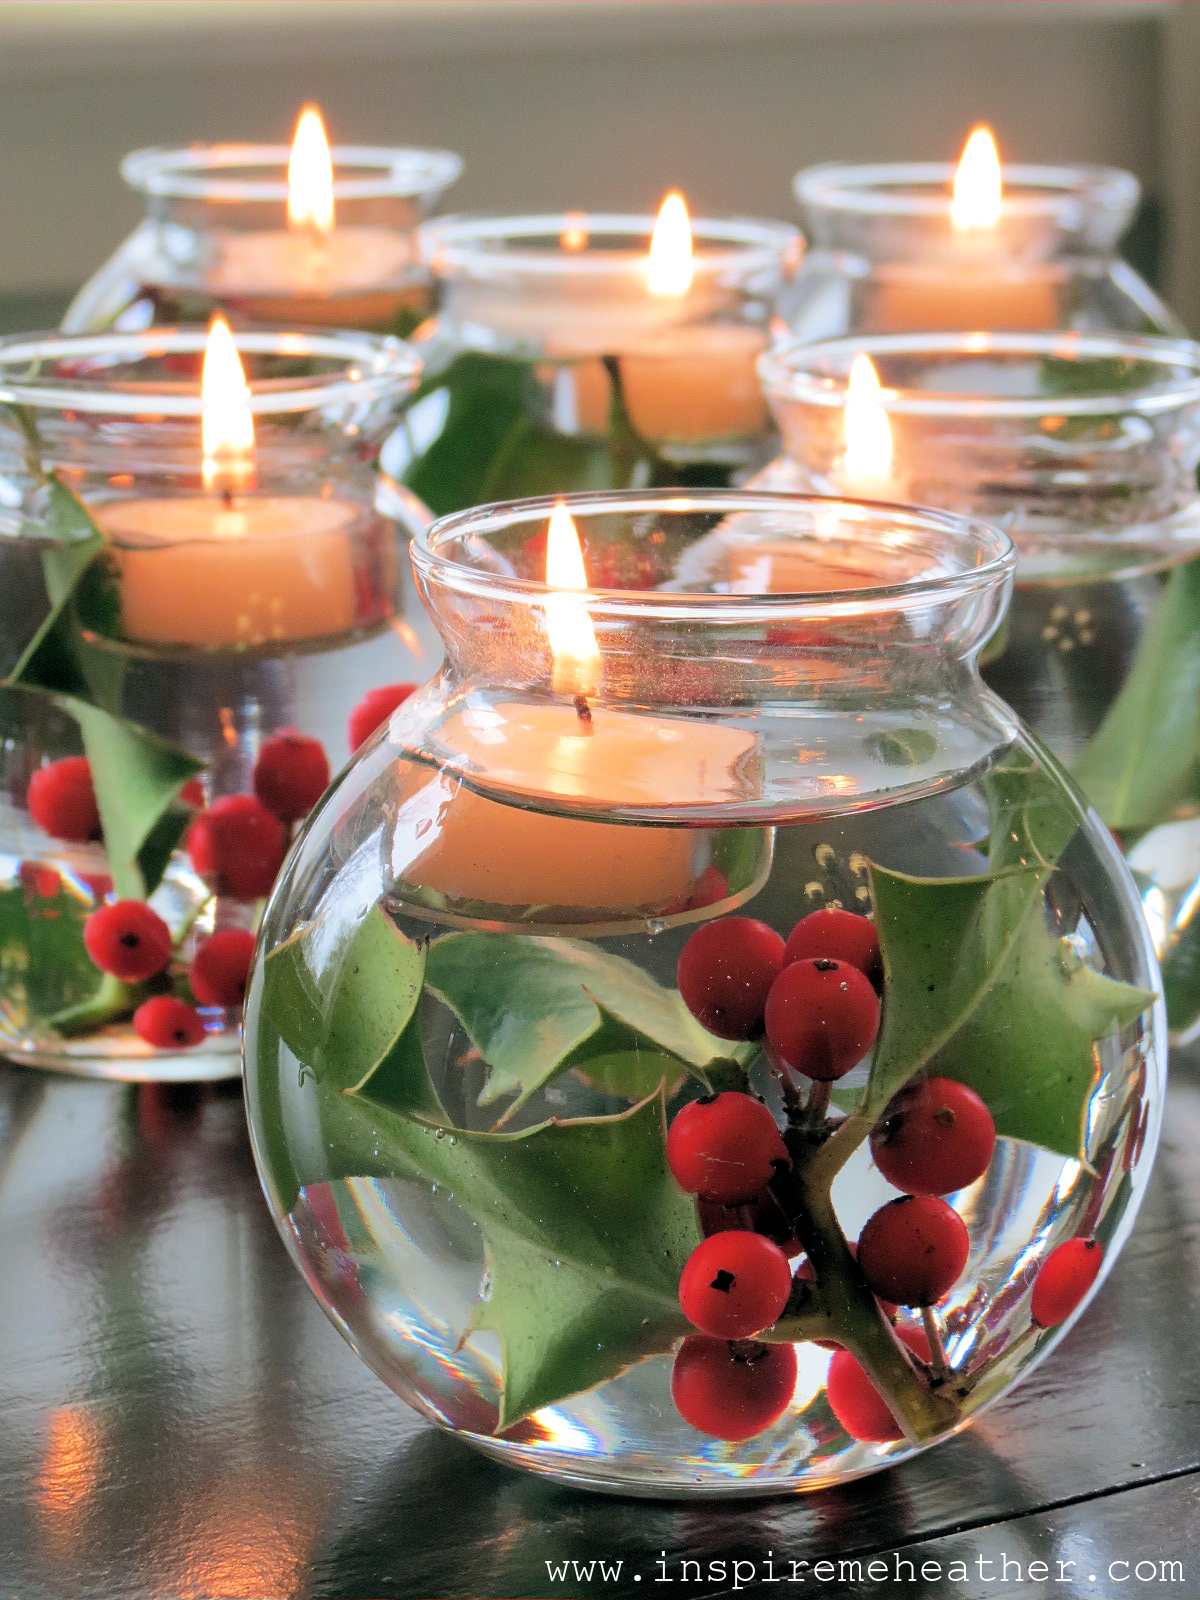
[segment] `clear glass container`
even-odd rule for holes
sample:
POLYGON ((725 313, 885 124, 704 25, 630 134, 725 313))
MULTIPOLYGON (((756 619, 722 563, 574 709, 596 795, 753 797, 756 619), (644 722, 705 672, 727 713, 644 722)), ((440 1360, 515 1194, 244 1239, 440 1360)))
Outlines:
POLYGON ((691 280, 667 293, 651 292, 647 266, 654 217, 567 215, 441 218, 421 229, 421 248, 439 283, 440 313, 417 334, 425 374, 408 413, 408 426, 389 445, 388 468, 438 514, 521 495, 673 484, 725 484, 769 457, 775 437, 755 374, 754 361, 767 344, 770 308, 801 252, 797 231, 773 222, 692 220, 691 280))
POLYGON ((934 512, 786 496, 677 491, 568 498, 587 568, 640 572, 639 586, 553 591, 537 580, 552 500, 484 507, 443 520, 413 545, 419 587, 447 642, 447 667, 382 728, 308 821, 268 907, 246 1008, 246 1094, 255 1158, 283 1239, 326 1312, 372 1369, 425 1416, 499 1458, 580 1485, 649 1495, 742 1494, 822 1487, 896 1461, 957 1430, 1043 1356, 1084 1296, 1082 1279, 1050 1315, 1045 1290, 1068 1255, 1108 1264, 1133 1221, 1159 1125, 1166 1044, 1158 969, 1134 888, 1109 832, 976 671, 1009 597, 1013 548, 997 529, 934 512), (897 1095, 942 1093, 948 1080, 997 1138, 952 1175, 920 1158, 906 1175, 875 1147, 893 1126, 897 1095), (899 1188, 947 1193, 918 1199, 960 1242, 938 1285, 898 1284, 889 1310, 869 1232, 914 1214, 899 1188), (787 1016, 846 1017, 806 985, 833 982, 864 1025, 806 1041, 790 1035, 787 1016), (688 1120, 750 1116, 754 1147, 697 1142, 688 1120), (883 947, 837 960, 828 913, 842 933, 883 947), (811 1009, 788 1012, 797 979, 811 1009), (697 1179, 687 1149, 711 1163, 697 1179))
POLYGON ((335 772, 348 757, 347 715, 370 687, 429 676, 441 647, 404 617, 406 527, 372 463, 419 366, 406 345, 365 335, 246 332, 237 336, 254 436, 249 455, 212 473, 204 462, 199 367, 207 334, 189 329, 142 334, 20 336, 0 341, 0 604, 3 610, 0 724, 0 1048, 29 1064, 122 1079, 199 1079, 238 1075, 240 999, 204 1003, 191 962, 214 932, 255 928, 262 898, 285 847, 287 825, 255 811, 259 832, 231 842, 261 862, 246 881, 192 848, 222 801, 259 792, 264 747, 285 729, 301 733, 316 771, 301 786, 320 794, 322 763, 335 772), (85 942, 85 923, 104 906, 146 899, 162 924, 164 967, 133 983, 98 968, 85 942), (140 1005, 165 995, 189 1007, 183 1030, 203 1033, 185 1047, 150 1046, 134 1022, 140 1005))
POLYGON ((760 366, 788 455, 760 476, 760 487, 909 500, 984 517, 1009 531, 1019 551, 1015 593, 1004 631, 989 647, 983 674, 1076 776, 1127 849, 1159 947, 1173 1028, 1184 1036, 1200 1016, 1200 927, 1194 917, 1200 881, 1200 715, 1197 698, 1200 643, 1200 502, 1195 491, 1200 449, 1200 346, 1180 341, 1073 335, 912 335, 875 336, 777 348, 760 366), (851 366, 864 353, 871 360, 883 389, 864 402, 886 418, 892 457, 876 469, 848 453, 847 399, 851 366))
POLYGON ((1083 332, 1184 334, 1183 327, 1149 286, 1115 252, 1136 211, 1141 189, 1132 173, 1101 167, 1004 166, 1002 210, 996 226, 956 232, 950 216, 955 168, 945 164, 829 165, 801 170, 794 183, 810 248, 780 306, 780 321, 794 337, 817 341, 845 335, 969 330, 1022 331, 1073 329, 1083 332))
POLYGON ((459 156, 441 150, 341 146, 332 149, 334 226, 327 234, 289 225, 287 211, 290 150, 288 146, 227 144, 132 151, 121 163, 121 175, 146 201, 146 218, 76 295, 62 322, 66 331, 83 332, 206 323, 218 309, 239 325, 356 328, 383 334, 408 334, 432 309, 432 284, 415 248, 416 230, 462 170, 459 156))

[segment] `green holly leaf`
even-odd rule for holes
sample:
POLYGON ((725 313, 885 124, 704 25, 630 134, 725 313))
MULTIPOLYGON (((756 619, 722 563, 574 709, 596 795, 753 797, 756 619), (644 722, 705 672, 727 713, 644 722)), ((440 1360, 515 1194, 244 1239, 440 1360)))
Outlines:
POLYGON ((1107 824, 1116 829, 1144 829, 1164 820, 1191 788, 1200 740, 1200 561, 1192 561, 1173 570, 1157 610, 1144 635, 1124 685, 1074 769, 1074 776, 1107 824))
POLYGON ((47 696, 79 724, 84 752, 90 762, 111 876, 120 895, 142 899, 154 891, 189 821, 189 812, 174 805, 182 787, 204 764, 179 747, 117 715, 120 665, 115 656, 89 668, 71 613, 77 596, 86 589, 97 599, 96 572, 106 542, 83 502, 52 473, 45 478, 43 527, 48 543, 41 560, 50 610, 4 683, 4 687, 47 696))
POLYGON ((0 982, 6 1011, 23 1027, 94 998, 102 978, 83 945, 83 924, 88 909, 50 869, 25 869, 20 882, 0 892, 0 982))
POLYGON ((304 926, 266 957, 261 1010, 278 1035, 321 1087, 349 1094, 364 1094, 393 1109, 442 1114, 420 1050, 417 1012, 425 968, 425 946, 407 939, 377 904, 360 922, 337 928, 329 918, 304 926))
POLYGON ((186 807, 172 808, 184 783, 203 769, 203 764, 178 747, 129 722, 74 697, 58 695, 53 698, 78 721, 91 770, 111 875, 119 894, 139 899, 153 892, 192 817, 186 807))
POLYGON ((919 1071, 955 1078, 975 1089, 990 1107, 999 1135, 1019 1139, 1074 1159, 1082 1159, 1086 1104, 1097 1074, 1093 1041, 1138 1017, 1155 999, 1151 993, 1107 977, 1082 964, 1069 945, 1048 932, 1041 893, 1050 873, 1033 868, 968 879, 917 879, 872 866, 870 878, 887 984, 882 1026, 863 1105, 869 1114, 878 1114, 903 1084, 919 1071))
MULTIPOLYGON (((557 432, 542 415, 544 403, 529 359, 469 351, 452 354, 431 339, 420 346, 426 362, 425 378, 406 408, 405 430, 389 443, 388 468, 438 515, 482 502, 572 491, 600 490, 656 480, 662 464, 630 428, 616 384, 612 391, 608 433, 602 437, 557 432)), ((663 481, 679 483, 680 469, 669 465, 663 481)), ((728 467, 717 470, 716 482, 728 482, 728 467)))
POLYGON ((676 990, 663 988, 637 966, 586 942, 517 935, 468 932, 450 934, 433 942, 428 951, 427 985, 457 1016, 488 1065, 489 1074, 479 1102, 486 1105, 515 1096, 504 1116, 509 1116, 559 1072, 580 1065, 594 1082, 624 1085, 623 1093, 647 1093, 685 1068, 706 1082, 706 1067, 746 1052, 712 1036, 690 1015, 676 990))
POLYGON ((1200 917, 1193 916, 1175 928, 1170 942, 1161 955, 1163 990, 1169 1026, 1174 1034, 1189 1034, 1200 1017, 1200 917))
POLYGON ((1015 867, 1049 867, 1057 860, 1080 826, 1080 811, 1071 798, 1071 790, 1054 759, 1044 750, 1036 763, 1032 756, 1019 751, 983 779, 991 823, 988 847, 989 864, 994 874, 1015 867))
POLYGON ((51 607, 9 675, 9 683, 37 682, 37 678, 29 676, 31 667, 53 635, 80 579, 105 547, 103 536, 78 496, 52 473, 47 476, 43 488, 44 502, 41 513, 41 530, 47 544, 42 556, 43 578, 51 607))
POLYGON ((391 1113, 377 1113, 376 1128, 394 1174, 437 1185, 477 1222, 482 1234, 487 1278, 471 1326, 498 1334, 503 1352, 499 1432, 538 1409, 612 1378, 639 1359, 666 1351, 689 1328, 678 1306, 680 1270, 701 1238, 694 1202, 675 1183, 666 1164, 664 1101, 659 1093, 617 1116, 545 1124, 517 1134, 466 1132, 391 1113))

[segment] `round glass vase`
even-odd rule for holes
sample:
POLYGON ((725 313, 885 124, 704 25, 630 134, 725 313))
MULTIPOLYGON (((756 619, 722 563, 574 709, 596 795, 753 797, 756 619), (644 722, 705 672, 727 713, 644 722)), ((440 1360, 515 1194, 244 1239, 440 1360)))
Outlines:
POLYGON ((416 337, 425 372, 408 414, 407 428, 389 446, 388 468, 439 515, 480 503, 526 495, 673 484, 723 485, 769 457, 775 437, 755 373, 755 359, 767 345, 770 308, 802 250, 798 233, 783 223, 693 220, 690 280, 659 294, 651 290, 647 263, 654 218, 570 213, 550 216, 441 218, 421 229, 421 248, 437 279, 441 309, 416 337))
POLYGON ((1003 632, 988 646, 983 675, 1071 770, 1128 852, 1163 964, 1169 1014, 1177 1039, 1190 1035, 1200 1017, 1200 923, 1195 916, 1200 879, 1200 503, 1195 488, 1200 449, 1200 346, 1185 342, 1069 335, 912 335, 782 345, 761 363, 762 378, 789 455, 760 475, 760 487, 916 501, 986 518, 1011 533, 1019 553, 1014 597, 1003 632), (872 466, 848 449, 854 414, 846 411, 851 366, 863 353, 871 359, 883 389, 863 403, 886 421, 891 459, 872 466))
POLYGON ((440 521, 412 547, 420 589, 447 641, 447 667, 382 728, 309 819, 268 906, 246 1006, 246 1094, 253 1146, 270 1205, 290 1252, 328 1314, 374 1371, 425 1416, 499 1458, 578 1485, 651 1495, 744 1494, 822 1487, 899 1460, 956 1431, 1048 1351, 1130 1229, 1159 1125, 1166 1043, 1158 971, 1134 887, 1108 831, 975 670, 1007 602, 1014 554, 1002 532, 934 512, 785 496, 680 491, 568 498, 586 564, 614 575, 603 590, 551 591, 537 581, 551 500, 485 507, 440 521), (904 1097, 948 1093, 973 1107, 981 1142, 952 1171, 919 1154, 904 1174, 884 1148, 905 1121, 904 1097), (925 1213, 956 1242, 935 1283, 889 1282, 867 1239, 925 1213), (1067 1292, 1048 1310, 1047 1290, 1069 1267, 1067 1292), (784 594, 763 589, 765 570, 787 575, 784 594))
POLYGON ((0 605, 3 609, 0 720, 0 1049, 32 1065, 123 1079, 207 1079, 239 1074, 239 959, 248 966, 248 941, 292 826, 347 756, 347 717, 366 689, 429 675, 441 648, 418 659, 404 641, 420 642, 402 614, 405 535, 371 463, 419 364, 402 343, 360 335, 238 334, 254 441, 242 457, 203 459, 199 371, 207 334, 194 329, 132 334, 26 336, 0 341, 0 605), (215 981, 198 978, 194 960, 215 934, 241 929, 215 981), (84 941, 90 917, 115 902, 148 901, 152 912, 122 910, 103 948, 84 941), (143 1003, 167 999, 183 1009, 140 1014, 143 1003), (137 952, 126 961, 111 939, 137 952))
POLYGON ((144 198, 147 216, 74 298, 62 322, 65 331, 88 332, 207 322, 218 309, 239 325, 354 328, 382 334, 406 335, 432 311, 432 282, 415 249, 416 230, 462 170, 459 156, 441 150, 339 146, 332 149, 334 226, 326 233, 288 223, 288 146, 225 144, 133 151, 121 162, 121 177, 144 198))
POLYGON ((1002 211, 994 227, 955 231, 950 213, 955 169, 947 164, 829 165, 800 170, 793 183, 810 247, 780 306, 780 319, 795 337, 817 341, 845 335, 965 330, 1026 331, 1069 329, 1087 332, 1184 334, 1181 324, 1134 269, 1115 254, 1141 199, 1139 182, 1130 172, 1100 167, 1004 166, 1002 211))

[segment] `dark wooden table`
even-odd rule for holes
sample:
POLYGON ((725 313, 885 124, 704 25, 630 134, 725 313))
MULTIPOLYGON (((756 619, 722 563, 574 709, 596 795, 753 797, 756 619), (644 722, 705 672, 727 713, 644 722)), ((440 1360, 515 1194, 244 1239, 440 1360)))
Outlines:
POLYGON ((588 1496, 498 1466, 420 1422, 351 1354, 290 1265, 261 1197, 248 1149, 239 1088, 169 1091, 66 1080, 0 1064, 0 1593, 6 1596, 470 1596, 675 1595, 991 1597, 1200 1597, 1200 1064, 1184 1062, 1172 1085, 1164 1144, 1136 1232, 1096 1304, 1054 1358, 966 1434, 911 1463, 839 1491, 749 1503, 659 1503, 588 1496), (546 1564, 582 1561, 579 1574, 556 1580, 546 1564), (622 1565, 615 1581, 585 1567, 598 1559, 622 1565))

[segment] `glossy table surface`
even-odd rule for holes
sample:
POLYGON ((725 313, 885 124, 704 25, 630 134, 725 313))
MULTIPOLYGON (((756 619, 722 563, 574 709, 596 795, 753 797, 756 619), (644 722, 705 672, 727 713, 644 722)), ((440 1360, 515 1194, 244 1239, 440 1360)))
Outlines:
POLYGON ((0 1064, 0 1596, 425 1596, 636 1595, 715 1596, 725 1594, 942 1597, 1200 1597, 1200 1062, 1176 1069, 1159 1159, 1136 1231, 1097 1301, 1064 1345, 1018 1390, 963 1435, 908 1464, 836 1492, 736 1504, 633 1501, 584 1495, 497 1465, 419 1421, 352 1355, 290 1265, 257 1187, 237 1085, 194 1092, 72 1081, 0 1064), (550 1569, 574 1560, 584 1566, 557 1579, 550 1569), (606 1579, 589 1561, 623 1565, 606 1579))

